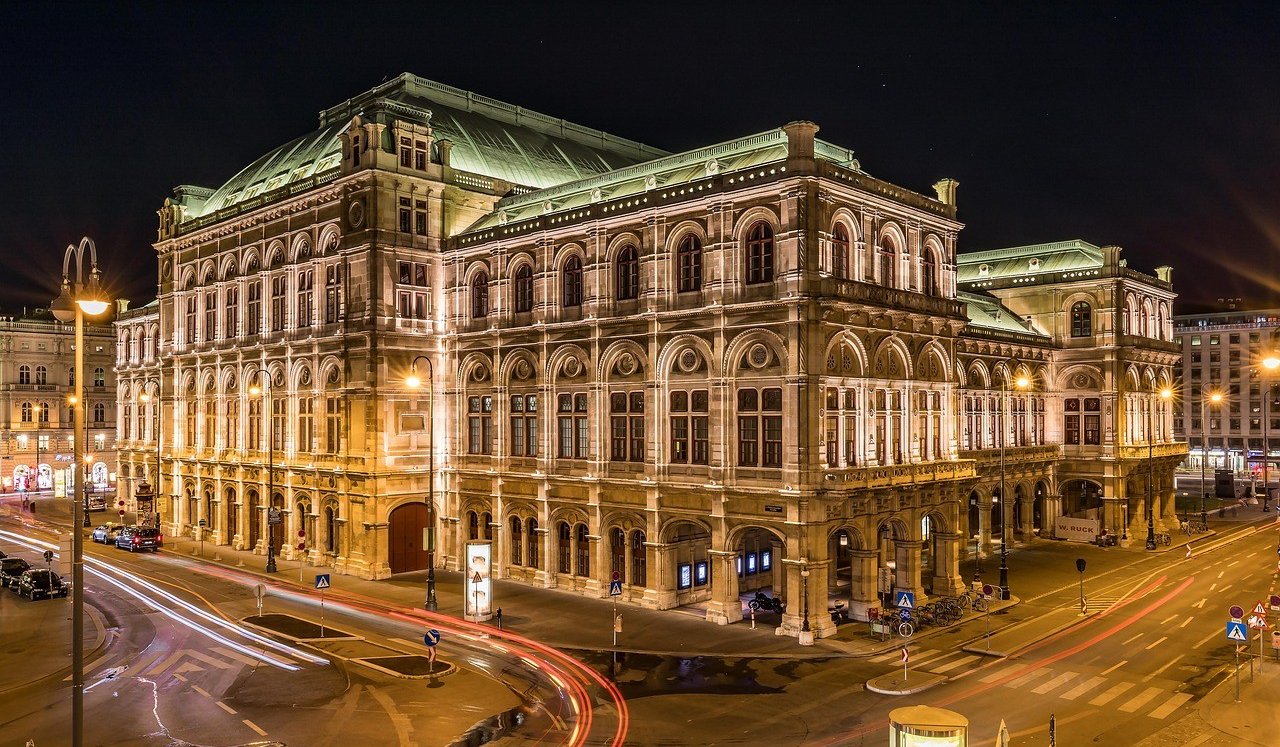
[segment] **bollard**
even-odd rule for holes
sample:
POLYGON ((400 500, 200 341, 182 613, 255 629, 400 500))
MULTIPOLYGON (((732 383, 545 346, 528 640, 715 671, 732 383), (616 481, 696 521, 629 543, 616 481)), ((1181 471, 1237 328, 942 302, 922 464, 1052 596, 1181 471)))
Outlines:
POLYGON ((496 624, 498 629, 501 630, 502 628, 502 609, 500 606, 496 611, 496 624))

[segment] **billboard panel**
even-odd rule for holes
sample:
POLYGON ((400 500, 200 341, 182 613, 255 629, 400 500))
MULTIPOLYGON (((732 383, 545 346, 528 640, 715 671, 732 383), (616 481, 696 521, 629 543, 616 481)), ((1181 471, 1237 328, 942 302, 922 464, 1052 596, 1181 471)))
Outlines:
POLYGON ((492 591, 491 572, 492 566, 491 541, 467 541, 464 569, 465 573, 465 618, 477 621, 489 620, 492 615, 492 591))

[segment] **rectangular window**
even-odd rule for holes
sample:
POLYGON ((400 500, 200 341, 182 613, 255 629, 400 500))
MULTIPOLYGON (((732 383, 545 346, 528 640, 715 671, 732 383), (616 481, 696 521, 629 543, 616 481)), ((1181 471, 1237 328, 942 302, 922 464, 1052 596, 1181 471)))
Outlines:
POLYGON ((297 326, 302 328, 311 326, 313 314, 313 287, 314 277, 312 269, 306 269, 298 273, 297 304, 297 326))
POLYGON ((260 399, 254 399, 249 402, 248 420, 247 424, 248 438, 247 448, 258 451, 263 450, 262 437, 262 408, 260 399))
POLYGON ((216 337, 217 292, 211 289, 205 292, 205 312, 203 340, 207 342, 213 341, 216 337))
POLYGON ((1066 444, 1073 445, 1078 445, 1081 443, 1080 420, 1080 415, 1068 415, 1064 417, 1064 440, 1066 444))
POLYGON ((325 324, 332 324, 339 320, 340 308, 340 265, 332 264, 326 267, 325 306, 325 324))
POLYGON ((427 145, 425 140, 415 140, 415 146, 414 155, 415 159, 414 166, 418 171, 425 171, 427 168, 427 145))
POLYGON ((195 401, 187 401, 185 407, 185 446, 190 449, 196 448, 196 405, 195 401))
POLYGON ((493 398, 489 396, 470 396, 468 400, 468 454, 491 454, 493 450, 494 434, 492 420, 492 408, 493 398))
POLYGON ((427 236, 427 221, 426 202, 420 200, 415 202, 414 220, 415 230, 415 234, 422 236, 427 236))
POLYGON ((399 161, 401 167, 408 168, 411 166, 413 153, 412 148, 412 139, 408 137, 401 137, 399 140, 399 161))
POLYGON ((399 230, 404 233, 409 233, 411 229, 411 200, 407 197, 401 197, 399 200, 399 230))
POLYGON ((232 339, 239 336, 238 322, 239 302, 239 289, 233 286, 227 289, 225 294, 224 327, 223 333, 225 338, 232 339))
POLYGON ((326 448, 330 454, 341 453, 342 445, 341 411, 342 399, 335 395, 329 395, 326 399, 326 427, 325 442, 326 448))
POLYGON ((246 335, 258 335, 261 331, 262 287, 261 282, 256 281, 249 283, 248 290, 246 335))
POLYGON ((314 451, 314 399, 308 396, 298 398, 298 438, 295 447, 295 452, 308 453, 314 451))
POLYGON ((561 458, 573 458, 573 426, 571 417, 561 417, 558 419, 559 431, 559 443, 558 456, 561 458))
POLYGON ((1084 443, 1087 445, 1100 445, 1100 415, 1084 415, 1084 443))
POLYGON ((240 432, 239 415, 239 400, 233 397, 227 400, 225 407, 224 424, 225 422, 224 433, 225 448, 234 450, 239 448, 239 441, 238 437, 240 432))
POLYGON ((271 448, 278 452, 283 451, 285 447, 286 427, 286 418, 287 400, 283 397, 271 399, 271 448))
POLYGON ((186 343, 190 344, 195 343, 197 315, 197 300, 194 294, 186 298, 186 314, 185 318, 186 322, 184 337, 186 343))
POLYGON ((287 277, 279 276, 271 279, 272 290, 271 305, 271 331, 280 331, 284 329, 286 320, 287 277))

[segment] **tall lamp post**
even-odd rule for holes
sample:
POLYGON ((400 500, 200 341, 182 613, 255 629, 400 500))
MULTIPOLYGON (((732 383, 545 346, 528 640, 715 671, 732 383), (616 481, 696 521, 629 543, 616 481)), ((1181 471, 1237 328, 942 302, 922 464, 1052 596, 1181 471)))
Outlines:
POLYGON ((1201 523, 1207 522, 1206 504, 1207 492, 1205 488, 1206 476, 1205 472, 1208 455, 1207 446, 1207 438, 1208 424, 1206 411, 1207 405, 1211 402, 1216 405, 1222 402, 1224 395, 1220 392, 1216 391, 1206 394, 1202 387, 1201 396, 1201 443, 1202 449, 1200 489, 1201 495, 1201 523))
MULTIPOLYGON (((1001 508, 1001 563, 999 569, 1000 598, 1007 601, 1010 596, 1008 581, 1008 524, 1012 516, 1011 504, 1005 494, 1005 451, 1008 434, 1007 421, 1008 409, 1009 382, 1007 374, 1001 377, 1002 391, 1000 421, 999 456, 1000 480, 1000 497, 1003 504, 1001 508)), ((1019 376, 1015 381, 1015 386, 1020 390, 1025 390, 1030 384, 1030 380, 1025 376, 1019 376)))
MULTIPOLYGON (((84 370, 84 316, 99 316, 108 310, 109 302, 101 287, 94 242, 85 236, 78 245, 69 245, 64 256, 61 293, 51 304, 51 312, 62 323, 75 322, 75 362, 77 373, 74 395, 77 404, 74 409, 74 463, 78 469, 82 462, 85 445, 84 370), (87 249, 90 256, 90 269, 86 283, 83 270, 84 254, 87 249), (73 282, 70 273, 71 261, 74 256, 76 273, 73 282)), ((87 511, 81 516, 81 503, 72 500, 72 623, 72 734, 71 747, 81 747, 83 743, 84 636, 83 534, 78 527, 89 522, 87 511)))
POLYGON ((40 404, 34 404, 33 408, 36 427, 36 441, 35 450, 36 456, 34 478, 35 492, 40 491, 40 483, 39 479, 40 473, 40 419, 43 408, 40 404))
MULTIPOLYGON (((427 503, 428 507, 428 521, 427 546, 428 560, 427 591, 424 609, 434 612, 438 606, 436 590, 435 568, 436 530, 436 511, 434 501, 434 418, 429 416, 428 421, 429 444, 428 449, 428 469, 429 473, 427 503)), ((410 373, 405 382, 409 388, 416 389, 422 385, 422 380, 417 374, 417 362, 422 361, 427 365, 428 409, 434 417, 434 371, 431 359, 424 355, 419 355, 412 360, 410 373)))
MULTIPOLYGON (((1263 390, 1263 405, 1262 409, 1263 419, 1263 512, 1269 512, 1269 458, 1270 454, 1269 441, 1269 407, 1272 396, 1272 387, 1275 383, 1268 377, 1264 377, 1265 383, 1263 390)), ((1264 358, 1262 362, 1265 369, 1270 372, 1274 372, 1280 365, 1280 357, 1273 353, 1264 358)))
MULTIPOLYGON (((152 424, 156 442, 156 470, 154 478, 154 485, 150 485, 145 481, 139 484, 135 493, 135 504, 145 501, 150 503, 151 507, 149 514, 158 513, 155 504, 162 492, 161 471, 161 441, 162 435, 159 408, 161 404, 159 397, 159 382, 156 382, 157 393, 155 404, 151 406, 153 414, 152 424)), ((152 397, 148 392, 143 391, 138 398, 144 404, 149 403, 152 397)), ((143 524, 149 526, 151 519, 149 515, 143 524)))
MULTIPOLYGON (((1146 550, 1156 550, 1156 545, 1153 520, 1153 490, 1154 468, 1154 421, 1156 413, 1152 412, 1148 418, 1148 445, 1149 449, 1148 464, 1149 469, 1146 490, 1147 533, 1146 544, 1146 550)), ((1172 391, 1166 387, 1159 391, 1160 398, 1167 401, 1172 395, 1172 391)), ((1126 524, 1129 519, 1126 514, 1126 524)))
POLYGON ((265 571, 272 573, 278 571, 274 547, 275 525, 271 521, 271 512, 274 508, 274 456, 275 422, 271 389, 271 374, 264 368, 260 368, 257 372, 261 386, 250 386, 249 393, 254 396, 262 395, 269 426, 268 431, 268 489, 267 493, 268 533, 267 559, 265 571))

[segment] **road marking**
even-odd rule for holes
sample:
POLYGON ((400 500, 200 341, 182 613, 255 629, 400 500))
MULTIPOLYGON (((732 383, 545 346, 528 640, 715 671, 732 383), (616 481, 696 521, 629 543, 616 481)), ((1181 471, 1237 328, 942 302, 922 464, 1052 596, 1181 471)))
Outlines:
POLYGON ((1192 616, 1188 616, 1178 627, 1179 629, 1183 628, 1190 623, 1194 619, 1192 616))
POLYGON ((1162 626, 1177 618, 1179 615, 1175 614, 1163 620, 1158 623, 1162 626))
POLYGON ((1052 674, 1051 670, 1045 668, 1041 668, 1031 672, 1008 683, 1007 686, 1014 688, 1022 688, 1039 677, 1052 674))
POLYGON ((153 663, 157 659, 164 654, 164 650, 157 650, 145 656, 130 663, 130 667, 136 671, 140 672, 153 663))
POLYGON ((192 657, 216 667, 226 670, 237 668, 234 665, 194 650, 186 650, 187 654, 192 657))
POLYGON ((228 648, 224 647, 211 647, 212 651, 233 660, 238 661, 243 664, 249 666, 256 666, 261 662, 243 655, 228 648))
POLYGON ((1216 590, 1218 585, 1219 584, 1215 583, 1213 585, 1212 583, 1210 590, 1211 592, 1216 590))
POLYGON ((932 651, 923 652, 917 655, 912 656, 912 661, 918 665, 925 663, 927 661, 934 660, 930 663, 935 663, 945 657, 951 655, 951 653, 938 650, 930 650, 932 651))
POLYGON ((980 682, 988 684, 1003 679, 1014 671, 1022 666, 1018 664, 1013 664, 1003 667, 998 667, 995 672, 979 679, 980 682))
POLYGON ((1109 702, 1127 690, 1133 687, 1134 683, 1123 682, 1115 685, 1099 696, 1089 701, 1090 705, 1100 706, 1109 702))
POLYGON ((941 674, 985 658, 979 655, 970 655, 962 658, 942 666, 928 670, 932 673, 941 674))
POLYGON ((1232 585, 1228 583, 1228 585, 1223 587, 1219 592, 1219 593, 1223 593, 1230 589, 1232 585))
POLYGON ((1078 672, 1067 672, 1033 689, 1032 692, 1036 694, 1045 694, 1057 688, 1078 676, 1078 672))
POLYGON ((1169 698, 1166 702, 1151 712, 1146 715, 1156 719, 1163 719, 1167 717, 1192 698, 1192 695, 1187 693, 1178 693, 1169 698))
POLYGON ((1167 635, 1150 644, 1146 646, 1144 650, 1150 650, 1152 649, 1167 639, 1167 635))
MULTIPOLYGON (((84 667, 83 670, 86 673, 90 673, 99 666, 118 656, 119 655, 109 653, 100 657, 84 667)), ((72 675, 68 675, 63 678, 63 682, 72 680, 72 675)))
POLYGON ((263 730, 251 721, 247 719, 242 721, 243 723, 261 736, 266 736, 267 732, 263 730))
POLYGON ((217 701, 216 704, 217 705, 229 714, 236 714, 237 712, 233 709, 221 701, 217 701))
POLYGON ((1154 672, 1143 679, 1143 682, 1148 682, 1161 674, 1172 666, 1178 661, 1185 657, 1184 653, 1179 655, 1154 672))
POLYGON ((1242 561, 1238 560, 1237 560, 1227 564, 1226 568, 1230 568, 1240 563, 1242 561))
MULTIPOLYGON (((894 651, 868 659, 869 663, 879 663, 887 661, 891 659, 900 660, 901 654, 900 650, 894 650, 894 651)), ((919 650, 912 652, 908 646, 908 650, 912 658, 918 657, 923 653, 919 650)))
POLYGON ((1104 676, 1111 673, 1125 664, 1128 663, 1127 660, 1123 660, 1100 673, 1104 676))
POLYGON ((202 695, 208 698, 213 697, 209 693, 200 687, 195 685, 191 685, 192 689, 202 695))
POLYGON ((1095 676, 1060 696, 1064 700, 1074 700, 1078 698, 1106 681, 1106 677, 1095 676))
POLYGON ((1133 698, 1118 708, 1118 710, 1128 713, 1133 713, 1156 697, 1156 696, 1165 691, 1161 688, 1155 687, 1149 687, 1141 694, 1133 698))
POLYGON ((1225 569, 1224 571, 1220 571, 1216 578, 1220 579, 1225 575, 1225 569))
POLYGON ((177 679, 183 682, 188 682, 187 678, 180 674, 175 673, 173 676, 177 679))
POLYGON ((1191 605, 1194 608, 1203 608, 1207 601, 1207 597, 1200 600, 1200 601, 1191 605))
POLYGON ((1255 551, 1255 552, 1249 554, 1245 556, 1245 560, 1253 557, 1257 555, 1259 551, 1255 551))
POLYGON ((1143 633, 1139 633, 1135 635, 1124 641, 1122 645, 1127 645, 1140 638, 1145 634, 1143 633))
POLYGON ((166 670, 180 659, 184 653, 182 650, 178 650, 162 662, 153 666, 145 673, 148 675, 156 675, 166 670))

